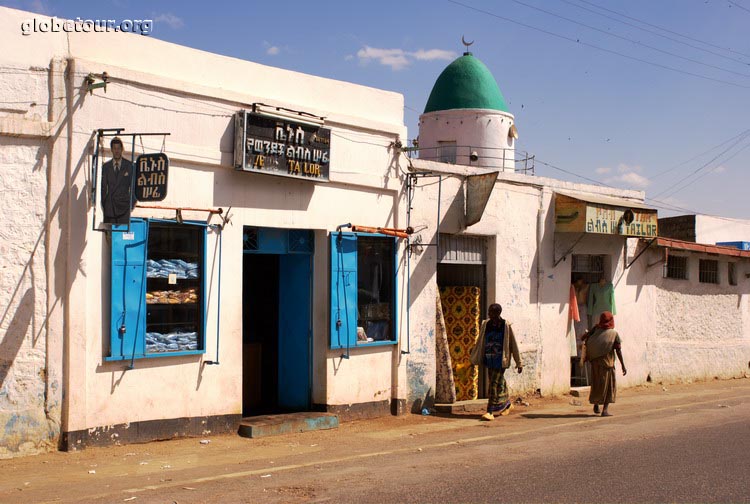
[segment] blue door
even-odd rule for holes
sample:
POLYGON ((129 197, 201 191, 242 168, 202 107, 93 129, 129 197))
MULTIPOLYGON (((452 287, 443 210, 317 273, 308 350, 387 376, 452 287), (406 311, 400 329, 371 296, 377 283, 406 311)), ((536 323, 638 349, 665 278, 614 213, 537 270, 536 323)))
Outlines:
POLYGON ((311 254, 285 254, 279 256, 279 292, 278 355, 278 404, 280 409, 300 411, 309 409, 310 401, 310 365, 311 329, 310 325, 311 297, 311 254))

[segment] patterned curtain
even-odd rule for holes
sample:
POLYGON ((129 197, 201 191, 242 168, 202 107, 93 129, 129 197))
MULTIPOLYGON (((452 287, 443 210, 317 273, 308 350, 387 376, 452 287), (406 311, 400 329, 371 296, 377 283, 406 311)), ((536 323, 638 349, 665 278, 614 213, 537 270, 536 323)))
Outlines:
POLYGON ((456 400, 467 400, 478 399, 478 367, 470 365, 469 354, 476 342, 478 337, 480 320, 480 287, 467 286, 441 287, 440 294, 448 342, 456 393, 456 400))
POLYGON ((435 333, 436 345, 436 384, 435 401, 438 403, 450 404, 456 402, 456 391, 453 372, 451 364, 452 360, 451 358, 447 334, 440 296, 439 293, 436 297, 436 329, 435 333))

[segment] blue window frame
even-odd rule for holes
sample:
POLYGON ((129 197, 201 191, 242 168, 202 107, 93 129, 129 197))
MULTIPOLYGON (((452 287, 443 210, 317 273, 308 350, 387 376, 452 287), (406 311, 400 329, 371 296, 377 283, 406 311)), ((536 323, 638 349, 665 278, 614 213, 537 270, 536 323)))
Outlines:
POLYGON ((334 349, 361 346, 392 345, 398 342, 397 299, 397 239, 378 235, 337 232, 330 234, 330 269, 331 273, 330 298, 330 347, 334 349))
POLYGON ((187 222, 179 224, 172 221, 133 219, 130 226, 113 226, 111 262, 111 315, 110 352, 106 360, 118 360, 205 353, 205 291, 206 223, 187 222))

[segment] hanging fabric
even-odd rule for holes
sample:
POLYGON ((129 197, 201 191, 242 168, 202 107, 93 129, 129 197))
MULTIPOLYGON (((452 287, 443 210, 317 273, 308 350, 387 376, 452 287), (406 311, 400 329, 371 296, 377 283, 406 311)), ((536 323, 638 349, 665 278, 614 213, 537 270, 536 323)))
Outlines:
POLYGON ((456 390, 447 333, 440 295, 436 295, 436 329, 435 333, 436 347, 436 382, 435 401, 438 403, 454 403, 456 400, 456 390))

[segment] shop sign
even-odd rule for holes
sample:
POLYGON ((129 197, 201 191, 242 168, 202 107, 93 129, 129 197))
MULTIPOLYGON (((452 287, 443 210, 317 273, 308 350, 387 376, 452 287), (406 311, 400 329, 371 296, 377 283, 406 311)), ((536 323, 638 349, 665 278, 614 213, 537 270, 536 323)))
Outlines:
POLYGON ((169 162, 168 156, 163 153, 153 153, 149 154, 143 154, 137 157, 135 167, 135 199, 142 202, 149 201, 160 201, 165 199, 167 192, 167 185, 169 162))
POLYGON ((315 125, 241 110, 235 117, 235 168, 238 170, 319 181, 329 181, 330 147, 330 129, 315 125))
POLYGON ((555 200, 555 231, 600 234, 610 234, 637 237, 652 238, 657 236, 657 224, 658 218, 656 210, 603 204, 596 202, 589 202, 557 194, 555 200))

